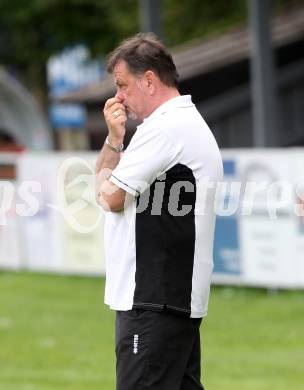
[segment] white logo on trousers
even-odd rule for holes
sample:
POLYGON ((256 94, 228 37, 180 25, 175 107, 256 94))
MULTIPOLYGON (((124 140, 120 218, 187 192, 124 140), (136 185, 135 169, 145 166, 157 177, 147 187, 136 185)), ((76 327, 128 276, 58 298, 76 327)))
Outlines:
POLYGON ((138 353, 138 346, 139 336, 138 334, 134 334, 133 347, 133 353, 136 354, 138 353))

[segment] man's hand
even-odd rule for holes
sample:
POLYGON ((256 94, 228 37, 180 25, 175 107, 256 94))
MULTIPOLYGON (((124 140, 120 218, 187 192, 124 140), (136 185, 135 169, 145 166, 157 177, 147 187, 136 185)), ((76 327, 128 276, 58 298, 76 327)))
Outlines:
POLYGON ((107 100, 105 104, 103 112, 104 112, 105 121, 106 121, 109 133, 109 140, 113 145, 117 146, 123 144, 123 141, 125 133, 125 125, 127 118, 125 108, 120 99, 116 97, 114 97, 107 100))
MULTIPOLYGON (((96 197, 97 203, 103 207, 107 211, 119 211, 124 208, 126 192, 109 181, 108 179, 111 175, 112 170, 116 167, 120 159, 120 153, 115 152, 105 145, 103 146, 96 163, 96 197)), ((115 146, 119 146, 123 144, 125 132, 125 125, 127 118, 125 107, 122 103, 122 100, 117 97, 114 97, 106 101, 103 111, 109 133, 108 137, 111 144, 115 146)))

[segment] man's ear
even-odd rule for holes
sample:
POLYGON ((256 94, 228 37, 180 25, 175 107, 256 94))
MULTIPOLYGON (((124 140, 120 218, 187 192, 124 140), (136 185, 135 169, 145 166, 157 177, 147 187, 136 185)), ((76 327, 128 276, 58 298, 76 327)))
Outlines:
POLYGON ((149 89, 149 92, 151 95, 154 94, 155 90, 155 83, 156 79, 155 78, 156 76, 154 72, 150 70, 149 70, 145 72, 145 77, 148 89, 149 89))

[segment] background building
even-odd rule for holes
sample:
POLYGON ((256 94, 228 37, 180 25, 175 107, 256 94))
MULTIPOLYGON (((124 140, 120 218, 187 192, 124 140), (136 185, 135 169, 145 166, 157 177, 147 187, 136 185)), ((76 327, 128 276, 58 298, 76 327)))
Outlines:
MULTIPOLYGON (((202 41, 196 41, 173 49, 174 57, 180 76, 180 92, 191 94, 200 111, 212 129, 221 148, 238 147, 255 147, 253 126, 252 105, 250 85, 250 59, 252 51, 252 39, 248 29, 232 31, 216 38, 202 41)), ((274 85, 276 101, 275 120, 275 129, 266 146, 291 146, 304 144, 304 8, 297 8, 290 12, 274 18, 271 26, 274 62, 275 66, 274 79, 274 85)), ((86 105, 88 115, 86 126, 89 137, 91 149, 99 149, 103 143, 106 135, 106 128, 100 111, 106 100, 115 93, 115 87, 110 76, 100 82, 65 96, 64 101, 80 102, 86 105)), ((136 123, 129 123, 129 136, 131 136, 136 123)))

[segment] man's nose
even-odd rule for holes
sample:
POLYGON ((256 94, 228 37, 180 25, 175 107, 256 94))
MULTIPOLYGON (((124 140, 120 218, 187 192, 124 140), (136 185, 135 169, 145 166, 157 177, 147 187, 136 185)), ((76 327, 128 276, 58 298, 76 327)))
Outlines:
POLYGON ((117 90, 115 97, 120 99, 123 104, 124 98, 124 97, 122 93, 118 91, 117 90))

